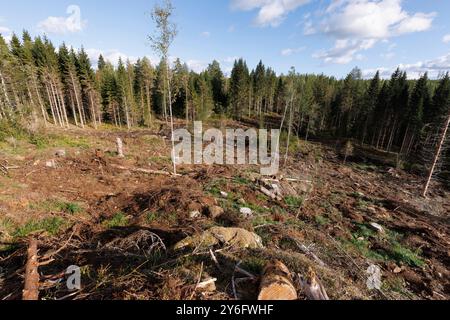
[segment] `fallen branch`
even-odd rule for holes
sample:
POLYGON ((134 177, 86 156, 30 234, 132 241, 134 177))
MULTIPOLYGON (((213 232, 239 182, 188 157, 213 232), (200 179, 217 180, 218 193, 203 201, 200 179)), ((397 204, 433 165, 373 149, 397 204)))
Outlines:
POLYGON ((25 273, 25 282, 22 299, 25 300, 38 300, 39 296, 39 277, 38 268, 39 264, 38 259, 38 244, 35 238, 30 239, 27 254, 28 255, 25 273))
POLYGON ((141 173, 159 175, 165 175, 169 176, 172 175, 176 176, 180 176, 179 174, 175 175, 172 173, 171 173, 164 171, 158 170, 154 170, 139 168, 129 168, 122 166, 111 164, 111 167, 115 168, 119 170, 128 171, 137 173, 141 173))
POLYGON ((261 187, 260 190, 263 194, 274 200, 281 201, 282 199, 281 197, 270 191, 266 188, 265 187, 261 187))

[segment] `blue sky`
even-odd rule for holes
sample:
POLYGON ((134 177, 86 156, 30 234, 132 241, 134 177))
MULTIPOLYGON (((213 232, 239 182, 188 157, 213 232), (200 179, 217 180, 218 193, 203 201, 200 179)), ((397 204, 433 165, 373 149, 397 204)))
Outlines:
MULTIPOLYGON (((427 71, 434 77, 450 68, 450 1, 443 0, 237 0, 174 0, 175 12, 174 21, 178 24, 179 33, 170 54, 181 59, 198 72, 214 59, 218 60, 226 72, 230 71, 233 60, 237 57, 244 57, 252 69, 260 59, 279 73, 286 73, 292 65, 300 73, 323 73, 343 78, 354 66, 359 66, 368 77, 378 68, 387 77, 398 64, 409 72, 411 79, 427 71)), ((138 57, 148 56, 155 60, 153 52, 147 41, 147 35, 153 31, 149 13, 156 0, 121 1, 117 0, 43 0, 38 1, 20 0, 10 1, 0 0, 0 32, 8 39, 13 31, 19 33, 25 28, 35 35, 45 33, 57 46, 63 41, 77 48, 83 45, 94 61, 100 52, 114 63, 120 56, 134 60, 138 57)))

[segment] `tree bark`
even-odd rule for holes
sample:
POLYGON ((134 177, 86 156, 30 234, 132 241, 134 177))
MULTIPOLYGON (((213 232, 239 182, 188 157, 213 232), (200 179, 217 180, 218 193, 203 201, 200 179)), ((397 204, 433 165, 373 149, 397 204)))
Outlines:
POLYGON ((38 256, 37 247, 38 249, 37 240, 32 238, 29 242, 29 245, 27 253, 28 256, 27 261, 25 273, 25 283, 22 298, 24 300, 38 300, 39 296, 39 289, 38 256))

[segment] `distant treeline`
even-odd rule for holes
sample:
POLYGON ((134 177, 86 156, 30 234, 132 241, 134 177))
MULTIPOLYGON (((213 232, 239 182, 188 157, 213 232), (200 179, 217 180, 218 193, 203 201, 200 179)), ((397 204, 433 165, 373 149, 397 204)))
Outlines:
POLYGON ((178 59, 167 68, 165 60, 154 66, 146 57, 134 63, 120 60, 115 68, 100 55, 97 68, 93 68, 84 48, 77 51, 63 44, 57 50, 47 37, 37 37, 33 40, 26 30, 20 40, 15 34, 8 45, 0 34, 0 119, 9 119, 19 115, 36 114, 47 123, 66 127, 70 124, 82 127, 88 125, 96 127, 105 122, 119 126, 146 126, 151 124, 155 116, 164 119, 168 118, 168 87, 164 80, 165 72, 169 73, 174 116, 190 121, 206 119, 214 115, 226 115, 235 119, 250 118, 263 122, 266 115, 279 116, 284 126, 295 134, 307 138, 314 135, 330 134, 338 138, 350 138, 383 150, 398 152, 406 157, 428 148, 432 149, 450 109, 450 81, 448 73, 433 81, 423 74, 419 80, 407 81, 407 74, 398 68, 389 80, 381 80, 378 72, 372 80, 364 80, 359 69, 352 70, 344 80, 322 75, 311 75, 299 74, 293 69, 286 75, 278 75, 261 62, 251 71, 243 59, 235 61, 230 77, 225 77, 217 61, 212 62, 205 71, 196 74, 178 59))

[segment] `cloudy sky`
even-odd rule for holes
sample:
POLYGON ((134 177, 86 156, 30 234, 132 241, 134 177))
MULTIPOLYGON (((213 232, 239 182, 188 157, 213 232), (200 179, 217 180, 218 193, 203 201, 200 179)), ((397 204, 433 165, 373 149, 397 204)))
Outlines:
MULTIPOLYGON (((377 68, 387 77, 398 65, 408 71, 411 79, 428 70, 433 78, 450 68, 450 1, 445 0, 239 0, 173 0, 176 10, 174 19, 178 25, 179 33, 170 54, 185 60, 192 69, 199 71, 214 59, 218 60, 226 72, 230 71, 234 58, 244 57, 252 69, 261 58, 265 64, 271 66, 279 73, 288 71, 292 65, 301 73, 322 73, 342 77, 356 66, 360 67, 366 76, 371 76, 377 68)), ((155 59, 146 37, 154 29, 148 14, 156 0, 70 0, 42 0, 38 1, 20 0, 11 1, 0 0, 0 32, 7 40, 13 32, 19 33, 25 28, 35 35, 45 33, 57 45, 63 41, 75 47, 84 46, 94 63, 100 52, 115 64, 119 56, 133 60, 144 55, 155 59)))

